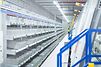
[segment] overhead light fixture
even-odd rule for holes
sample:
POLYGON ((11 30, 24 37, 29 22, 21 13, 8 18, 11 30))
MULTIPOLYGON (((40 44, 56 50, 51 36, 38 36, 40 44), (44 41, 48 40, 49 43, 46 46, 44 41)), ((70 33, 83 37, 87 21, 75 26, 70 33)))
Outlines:
POLYGON ((73 15, 76 16, 76 14, 73 15))
POLYGON ((76 12, 79 10, 74 10, 76 12))
POLYGON ((68 10, 68 7, 64 8, 62 8, 63 12, 65 10, 68 10))
POLYGON ((81 12, 79 9, 78 12, 81 12))
POLYGON ((84 4, 81 4, 81 6, 84 6, 84 4))
POLYGON ((75 3, 76 6, 80 6, 81 4, 78 2, 75 3))
POLYGON ((53 5, 54 3, 58 9, 61 13, 67 22, 69 22, 64 13, 62 9, 61 8, 61 7, 58 2, 59 1, 53 1, 53 5))
POLYGON ((76 12, 80 12, 80 10, 73 10, 76 12))
POLYGON ((53 4, 57 5, 58 4, 57 1, 53 1, 53 4))

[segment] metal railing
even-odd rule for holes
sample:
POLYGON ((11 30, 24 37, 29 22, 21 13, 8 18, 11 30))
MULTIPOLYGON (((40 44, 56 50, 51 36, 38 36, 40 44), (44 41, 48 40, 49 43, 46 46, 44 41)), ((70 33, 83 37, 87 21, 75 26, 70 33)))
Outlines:
POLYGON ((101 32, 101 29, 87 29, 85 30, 78 35, 74 38, 68 43, 63 47, 61 48, 59 53, 57 55, 57 67, 62 67, 62 53, 69 49, 70 48, 77 42, 82 38, 85 36, 86 36, 85 46, 86 52, 84 57, 83 57, 77 62, 73 65, 71 65, 71 67, 75 67, 76 66, 80 63, 85 60, 85 64, 84 67, 87 67, 88 65, 88 63, 101 64, 101 62, 93 62, 90 60, 94 57, 101 57, 101 55, 92 55, 92 33, 95 32, 101 32))

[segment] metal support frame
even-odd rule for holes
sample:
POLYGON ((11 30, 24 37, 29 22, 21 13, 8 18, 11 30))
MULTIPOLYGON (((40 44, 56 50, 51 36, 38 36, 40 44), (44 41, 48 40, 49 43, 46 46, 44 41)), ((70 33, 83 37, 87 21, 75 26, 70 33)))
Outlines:
POLYGON ((85 64, 84 67, 87 67, 88 65, 88 63, 101 64, 101 62, 93 62, 91 61, 92 57, 101 57, 101 55, 93 55, 91 54, 92 50, 92 33, 95 32, 101 32, 101 29, 88 29, 90 30, 87 29, 85 30, 78 35, 68 43, 63 47, 60 49, 60 52, 57 56, 57 67, 62 67, 62 53, 69 49, 70 48, 83 37, 86 36, 86 40, 85 38, 86 42, 85 44, 86 50, 86 52, 84 57, 82 58, 77 62, 73 65, 71 66, 74 67, 80 63, 85 60, 85 64))

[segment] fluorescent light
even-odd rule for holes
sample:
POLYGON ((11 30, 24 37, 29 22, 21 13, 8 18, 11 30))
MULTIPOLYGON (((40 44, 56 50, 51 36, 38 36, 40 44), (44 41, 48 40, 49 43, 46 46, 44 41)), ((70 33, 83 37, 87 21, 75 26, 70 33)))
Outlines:
POLYGON ((73 15, 76 16, 76 14, 73 15))
POLYGON ((80 12, 80 10, 73 10, 76 12, 80 12))
POLYGON ((82 12, 80 10, 77 12, 82 12))
POLYGON ((69 22, 66 17, 64 13, 59 4, 58 1, 53 1, 53 2, 61 13, 67 22, 69 22))
POLYGON ((76 12, 79 10, 74 10, 76 12))
POLYGON ((84 4, 81 4, 81 6, 84 6, 84 4))
POLYGON ((53 1, 53 4, 57 5, 58 4, 57 1, 53 1))
POLYGON ((75 3, 76 6, 80 6, 81 4, 78 2, 75 3))
POLYGON ((65 10, 68 10, 68 7, 64 8, 62 8, 63 12, 65 10))

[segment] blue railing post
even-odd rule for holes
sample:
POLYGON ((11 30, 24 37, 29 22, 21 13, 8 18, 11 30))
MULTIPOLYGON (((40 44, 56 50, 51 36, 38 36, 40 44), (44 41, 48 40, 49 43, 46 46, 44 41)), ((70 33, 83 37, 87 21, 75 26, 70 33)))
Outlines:
POLYGON ((89 29, 89 34, 88 32, 89 36, 88 39, 89 37, 89 42, 88 40, 89 44, 88 43, 89 46, 89 59, 88 57, 90 63, 91 61, 92 55, 91 57, 92 49, 92 33, 89 29))
POLYGON ((88 62, 88 56, 89 52, 88 54, 89 50, 88 52, 89 48, 89 33, 87 33, 86 36, 86 41, 85 45, 87 46, 85 46, 86 52, 86 57, 85 64, 89 63, 88 62))
POLYGON ((61 52, 57 54, 57 67, 62 67, 62 53, 61 52))
POLYGON ((59 63, 60 65, 60 57, 58 53, 57 55, 57 67, 60 67, 59 63))
POLYGON ((62 67, 62 53, 60 53, 60 67, 62 67))
POLYGON ((91 62, 92 54, 91 56, 92 48, 92 32, 89 30, 86 35, 86 58, 85 63, 87 67, 87 64, 91 62))

